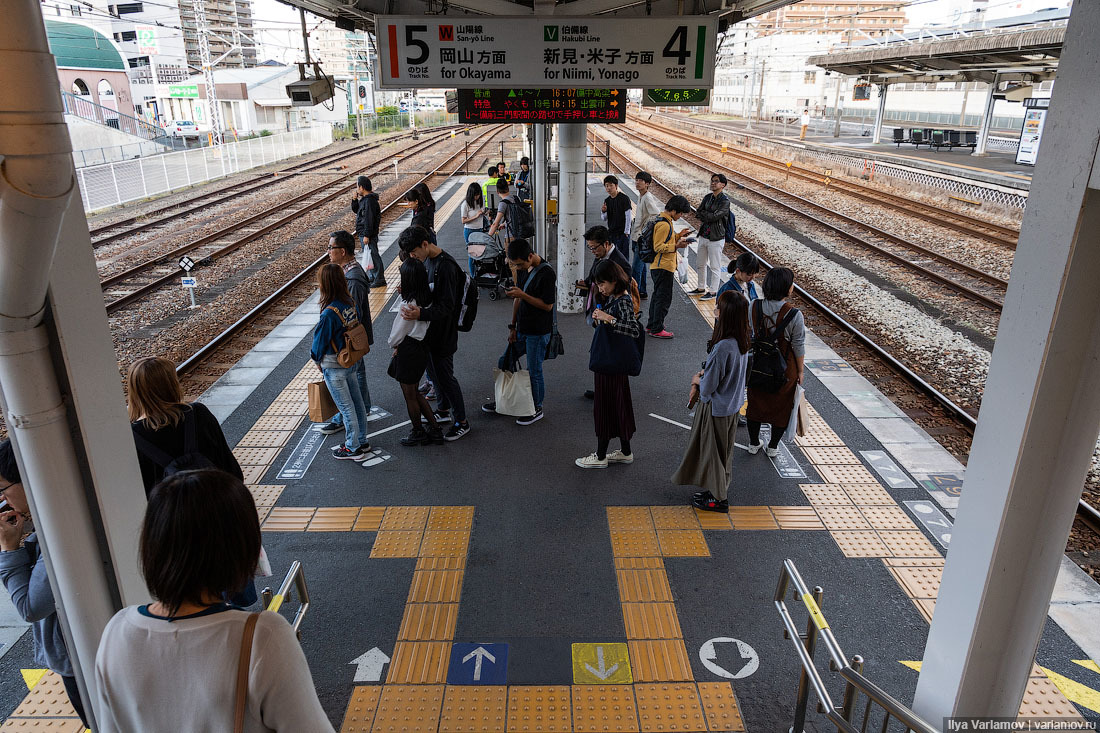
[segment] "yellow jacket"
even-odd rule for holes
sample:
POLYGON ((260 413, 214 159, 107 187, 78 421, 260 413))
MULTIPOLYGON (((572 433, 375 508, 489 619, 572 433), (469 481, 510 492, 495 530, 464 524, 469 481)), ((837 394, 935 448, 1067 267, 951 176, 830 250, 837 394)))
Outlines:
POLYGON ((655 224, 653 234, 653 247, 656 257, 649 267, 653 270, 659 269, 676 272, 678 262, 677 245, 681 237, 687 229, 680 232, 675 231, 672 220, 666 212, 662 213, 655 224))

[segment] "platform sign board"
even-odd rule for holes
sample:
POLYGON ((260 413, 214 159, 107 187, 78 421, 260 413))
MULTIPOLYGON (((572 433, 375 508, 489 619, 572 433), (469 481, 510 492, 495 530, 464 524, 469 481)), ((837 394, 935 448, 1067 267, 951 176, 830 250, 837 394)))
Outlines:
POLYGON ((459 122, 474 124, 496 122, 532 123, 624 123, 626 115, 626 89, 527 89, 458 89, 459 122))
POLYGON ((643 106, 653 107, 660 106, 697 106, 710 105, 709 89, 703 88, 695 89, 647 89, 643 90, 642 102, 643 106))
POLYGON ((376 21, 381 88, 553 88, 575 85, 588 88, 619 89, 626 87, 674 88, 710 88, 713 82, 718 17, 657 17, 635 18, 578 16, 514 17, 379 16, 376 21))
POLYGON ((1032 98, 1024 100, 1026 110, 1021 132, 1020 141, 1015 160, 1017 164, 1035 165, 1043 131, 1049 98, 1032 98))

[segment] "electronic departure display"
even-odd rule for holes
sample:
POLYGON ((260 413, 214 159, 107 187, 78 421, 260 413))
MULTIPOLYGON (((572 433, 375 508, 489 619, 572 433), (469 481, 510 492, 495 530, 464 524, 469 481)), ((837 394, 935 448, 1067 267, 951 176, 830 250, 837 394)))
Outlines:
POLYGON ((626 114, 626 89, 515 89, 501 88, 497 89, 459 89, 457 93, 459 118, 460 122, 472 124, 500 122, 531 123, 624 123, 626 114))

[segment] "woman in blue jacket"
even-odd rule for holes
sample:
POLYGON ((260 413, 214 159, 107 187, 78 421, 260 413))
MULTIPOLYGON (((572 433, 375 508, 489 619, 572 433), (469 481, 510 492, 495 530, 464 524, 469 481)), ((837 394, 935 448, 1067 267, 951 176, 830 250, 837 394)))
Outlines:
POLYGON ((310 356, 321 371, 330 394, 342 416, 346 431, 346 441, 331 451, 336 459, 362 461, 367 457, 370 447, 366 437, 367 417, 364 398, 358 384, 355 365, 343 367, 337 362, 337 355, 344 346, 346 329, 359 321, 359 315, 349 292, 343 269, 338 265, 328 262, 318 272, 321 310, 319 322, 315 330, 310 356))

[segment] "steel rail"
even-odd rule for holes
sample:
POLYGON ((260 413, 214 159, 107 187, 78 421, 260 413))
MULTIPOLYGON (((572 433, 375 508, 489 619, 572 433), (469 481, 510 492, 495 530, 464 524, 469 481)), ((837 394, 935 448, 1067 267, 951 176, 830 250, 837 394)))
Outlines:
MULTIPOLYGON (((762 191, 746 187, 749 192, 830 230, 854 244, 874 252, 900 265, 916 272, 1000 313, 1003 304, 996 299, 863 238, 839 226, 811 214, 790 203, 781 200, 762 191)), ((740 172, 721 166, 719 170, 731 176, 752 182, 850 224, 868 230, 874 235, 888 240, 980 279, 1000 288, 1007 288, 1007 281, 954 259, 833 210, 825 206, 790 193, 740 172)), ((685 151, 679 151, 664 143, 650 140, 632 132, 622 130, 618 133, 709 171, 714 171, 714 163, 699 155, 685 151)))

